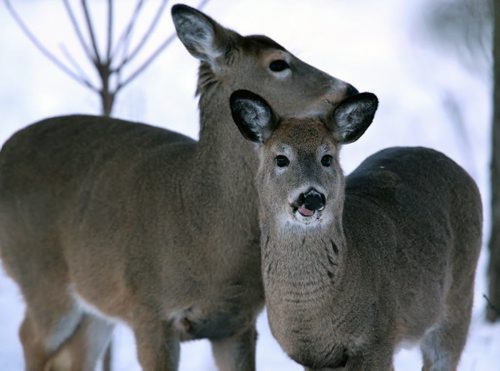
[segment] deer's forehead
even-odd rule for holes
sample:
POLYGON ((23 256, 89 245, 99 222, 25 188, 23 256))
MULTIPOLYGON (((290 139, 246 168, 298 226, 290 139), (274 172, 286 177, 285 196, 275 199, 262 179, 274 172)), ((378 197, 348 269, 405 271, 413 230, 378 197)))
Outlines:
POLYGON ((247 59, 252 56, 263 62, 268 62, 273 59, 283 59, 288 60, 294 57, 289 53, 284 47, 277 43, 273 40, 265 36, 259 35, 254 35, 250 36, 243 37, 243 41, 240 47, 240 51, 247 59))
POLYGON ((279 50, 284 52, 288 51, 282 46, 269 37, 262 35, 251 35, 244 38, 244 43, 245 47, 249 49, 262 50, 270 49, 279 50))
POLYGON ((298 152, 313 153, 320 151, 332 151, 336 149, 336 144, 333 136, 330 131, 326 128, 325 124, 316 119, 303 119, 297 120, 291 119, 282 122, 271 136, 266 145, 271 151, 276 152, 287 150, 298 152))

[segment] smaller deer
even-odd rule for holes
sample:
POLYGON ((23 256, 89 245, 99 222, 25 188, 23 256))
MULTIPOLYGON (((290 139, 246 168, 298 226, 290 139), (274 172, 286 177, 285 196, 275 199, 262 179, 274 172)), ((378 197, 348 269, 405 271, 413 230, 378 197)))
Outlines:
POLYGON ((424 370, 456 370, 466 339, 471 315, 475 269, 481 245, 482 211, 480 196, 474 181, 462 168, 443 154, 427 148, 388 148, 371 156, 345 179, 339 163, 339 152, 342 145, 357 140, 370 125, 378 105, 377 97, 370 93, 357 94, 342 101, 325 120, 314 118, 279 118, 264 99, 248 91, 240 90, 232 94, 230 100, 233 119, 245 138, 259 144, 260 163, 256 178, 260 207, 262 272, 269 322, 273 334, 288 355, 307 369, 391 370, 394 350, 399 346, 419 342, 423 356, 424 370))

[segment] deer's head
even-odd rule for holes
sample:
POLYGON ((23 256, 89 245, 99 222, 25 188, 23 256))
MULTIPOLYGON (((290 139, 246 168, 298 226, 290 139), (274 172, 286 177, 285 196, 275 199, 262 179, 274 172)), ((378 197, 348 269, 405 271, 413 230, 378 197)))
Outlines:
POLYGON ((275 111, 283 115, 298 117, 311 116, 322 116, 342 100, 356 93, 356 89, 349 84, 327 74, 305 63, 270 38, 258 35, 243 36, 222 26, 202 12, 184 5, 175 5, 172 9, 172 15, 178 36, 189 52, 200 61, 200 77, 198 89, 202 95, 213 87, 221 87, 229 93, 239 89, 251 90, 263 97, 272 105, 275 111))
POLYGON ((267 102, 261 97, 249 91, 239 90, 231 94, 230 103, 233 118, 242 135, 247 139, 258 144, 260 148, 260 161, 257 176, 257 187, 261 201, 262 212, 268 210, 281 224, 318 226, 328 224, 342 205, 344 192, 344 178, 339 162, 339 152, 342 145, 356 141, 366 130, 371 123, 379 102, 373 93, 362 93, 354 95, 342 101, 329 113, 324 121, 317 118, 280 118, 267 102))

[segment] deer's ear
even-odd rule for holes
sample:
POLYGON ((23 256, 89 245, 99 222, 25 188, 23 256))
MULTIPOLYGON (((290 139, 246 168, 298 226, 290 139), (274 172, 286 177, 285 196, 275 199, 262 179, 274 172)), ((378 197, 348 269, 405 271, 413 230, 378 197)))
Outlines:
POLYGON ((225 55, 232 47, 235 40, 241 36, 235 32, 225 28, 208 16, 198 10, 182 4, 175 4, 171 10, 172 18, 179 38, 191 55, 198 59, 214 65, 219 57, 225 55))
POLYGON ((233 119, 243 136, 248 140, 261 144, 265 142, 271 135, 277 126, 278 121, 269 104, 261 97, 247 90, 237 90, 230 96, 230 106, 233 119))
POLYGON ((359 139, 371 124, 378 106, 378 99, 373 93, 359 93, 343 100, 335 109, 328 126, 332 131, 339 142, 343 144, 351 143, 359 139))

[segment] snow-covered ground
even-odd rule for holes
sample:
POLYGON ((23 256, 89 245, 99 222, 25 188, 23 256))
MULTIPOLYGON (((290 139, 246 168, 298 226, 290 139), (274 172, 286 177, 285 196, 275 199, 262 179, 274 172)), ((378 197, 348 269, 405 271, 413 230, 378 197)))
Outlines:
MULTIPOLYGON (((478 182, 485 204, 485 242, 489 225, 488 161, 490 153, 491 86, 488 71, 466 68, 458 60, 458 55, 421 37, 417 26, 421 9, 430 1, 450 2, 443 0, 349 0, 285 0, 212 0, 204 10, 224 25, 245 34, 260 33, 269 35, 307 62, 351 83, 359 89, 376 93, 381 103, 374 123, 362 139, 344 149, 342 156, 343 167, 348 173, 366 156, 381 148, 396 145, 423 145, 443 151, 465 167, 478 182)), ((79 112, 99 113, 98 99, 91 93, 70 80, 39 54, 21 33, 4 8, 0 6, 0 110, 3 118, 0 122, 0 143, 4 142, 12 133, 31 122, 50 116, 79 112)), ((115 116, 159 125, 197 137, 197 103, 194 97, 197 64, 177 40, 142 76, 123 91, 116 104, 115 116)), ((500 325, 492 326, 484 322, 487 253, 485 249, 478 268, 473 321, 459 371, 494 371, 500 368, 500 325)), ((22 353, 17 333, 23 314, 23 301, 15 285, 0 269, 0 370, 19 371, 23 369, 22 353)), ((59 50, 61 42, 71 50, 76 50, 76 40, 69 31, 61 2, 53 0, 11 0, 37 35, 53 50, 59 50)), ((286 357, 270 334, 264 312, 258 322, 259 335, 257 358, 258 370, 281 371, 302 369, 286 357)), ((215 370, 208 343, 203 340, 182 346, 181 370, 215 370)), ((115 370, 139 370, 129 329, 120 326, 115 333, 115 370)), ((421 365, 418 351, 401 350, 395 357, 396 370, 420 370, 421 365)), ((124 21, 133 2, 129 0, 119 0, 120 20, 124 21)), ((174 30, 168 15, 160 25, 160 33, 165 36, 174 30)))

